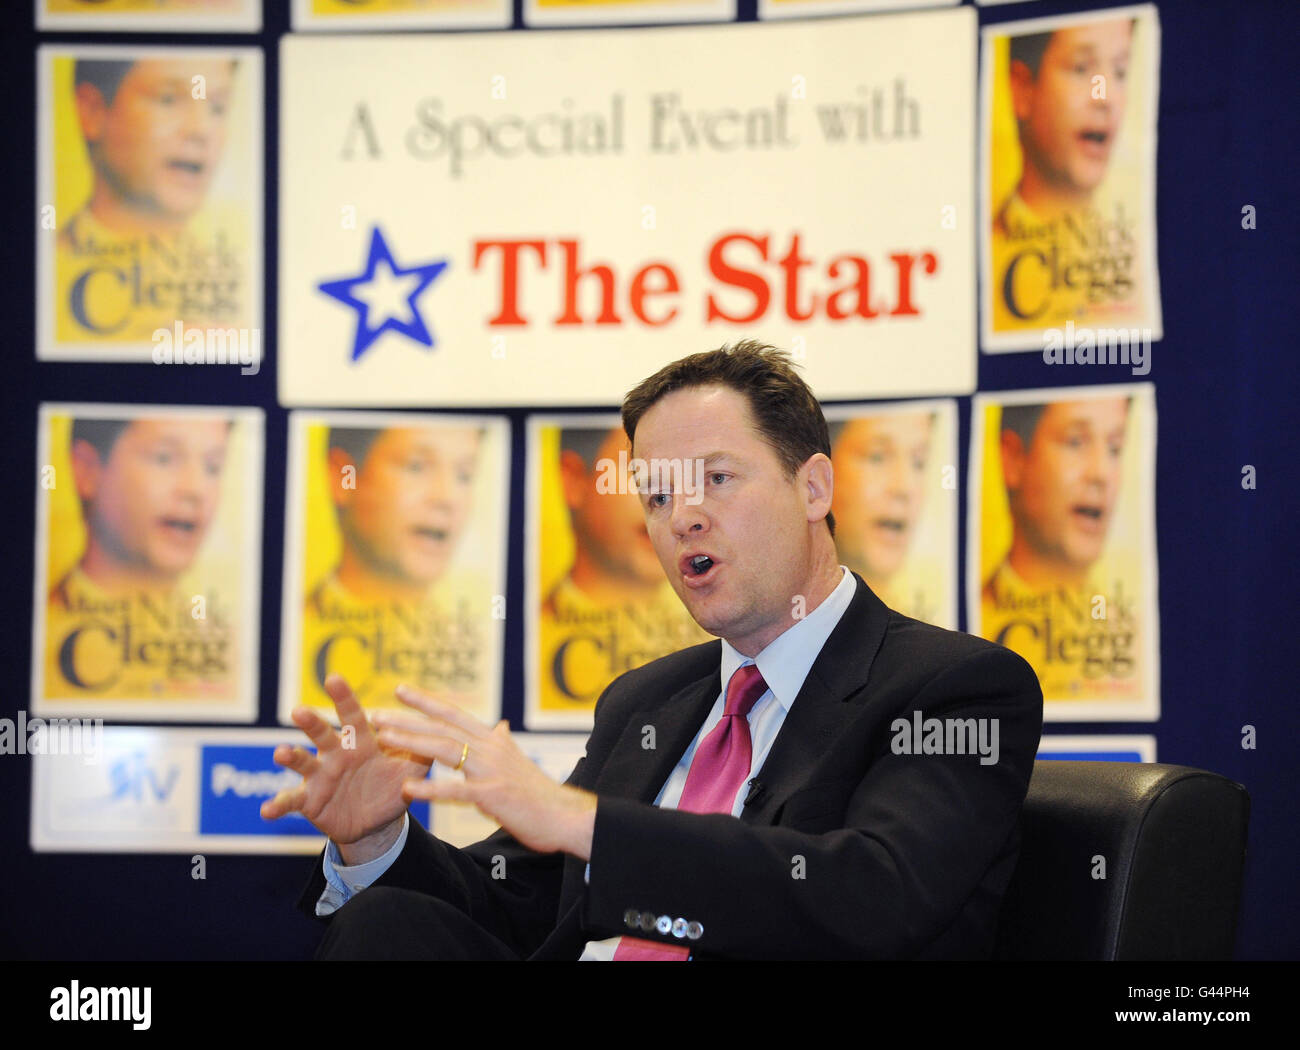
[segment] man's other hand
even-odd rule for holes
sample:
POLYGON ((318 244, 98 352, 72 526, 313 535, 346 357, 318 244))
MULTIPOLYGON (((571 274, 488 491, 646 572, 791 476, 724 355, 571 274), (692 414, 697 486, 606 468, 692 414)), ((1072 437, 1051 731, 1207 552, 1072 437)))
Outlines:
POLYGON ((404 787, 406 797, 471 803, 529 848, 542 853, 563 851, 589 861, 597 798, 593 793, 556 783, 523 753, 511 737, 508 722, 502 719, 494 728, 486 725, 458 707, 405 684, 395 691, 399 700, 421 713, 377 712, 373 719, 381 744, 427 760, 434 760, 463 774, 465 779, 447 778, 436 780, 408 779, 404 787))
POLYGON ((381 855, 396 841, 408 803, 401 790, 406 781, 427 776, 431 761, 394 748, 381 747, 358 699, 342 676, 330 675, 323 686, 333 702, 343 729, 341 734, 310 708, 298 706, 291 713, 292 720, 316 746, 316 755, 301 747, 278 746, 273 754, 274 762, 303 776, 303 783, 282 791, 261 805, 261 817, 270 821, 297 811, 337 844, 345 864, 359 864, 381 855))

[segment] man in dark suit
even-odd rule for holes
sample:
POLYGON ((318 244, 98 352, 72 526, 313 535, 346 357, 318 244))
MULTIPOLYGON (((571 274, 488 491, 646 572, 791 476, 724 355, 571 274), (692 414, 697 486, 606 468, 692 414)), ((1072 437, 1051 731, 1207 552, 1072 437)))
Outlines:
POLYGON ((602 694, 585 755, 564 785, 555 785, 518 751, 504 722, 491 729, 448 704, 404 686, 398 694, 421 715, 376 714, 377 737, 343 681, 328 682, 348 740, 302 707, 293 714, 320 752, 277 748, 276 761, 303 774, 305 782, 262 807, 268 819, 299 810, 332 839, 301 902, 310 915, 334 914, 319 953, 326 958, 973 958, 991 954, 997 911, 1017 856, 1019 816, 1041 730, 1042 696, 1029 665, 1006 649, 892 613, 835 559, 828 432, 819 405, 779 351, 748 342, 675 362, 638 386, 624 401, 623 418, 638 460, 703 468, 704 488, 696 499, 660 479, 641 491, 648 531, 670 581, 697 622, 722 640, 684 650, 621 676, 602 694), (405 814, 405 798, 469 800, 502 825, 500 832, 462 851, 439 842, 405 814), (434 759, 464 772, 465 780, 418 781, 434 759))

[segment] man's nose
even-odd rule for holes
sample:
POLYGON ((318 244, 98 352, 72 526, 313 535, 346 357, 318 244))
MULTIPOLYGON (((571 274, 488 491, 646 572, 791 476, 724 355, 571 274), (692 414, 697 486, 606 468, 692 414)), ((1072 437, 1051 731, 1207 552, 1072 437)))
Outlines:
POLYGON ((1109 452, 1105 445, 1098 443, 1090 449, 1085 461, 1085 475, 1087 480, 1101 485, 1105 484, 1108 478, 1108 465, 1107 460, 1109 452))
POLYGON ((183 128, 184 134, 189 137, 207 139, 216 120, 212 102, 206 99, 191 99, 185 108, 183 128))
POLYGON ((424 501, 431 504, 444 505, 450 503, 454 485, 454 481, 449 471, 435 468, 428 471, 423 483, 423 491, 424 501))
POLYGON ((201 499, 204 479, 204 466, 196 459, 190 458, 182 463, 176 474, 176 487, 181 496, 196 500, 201 499))
POLYGON ((886 479, 886 490, 890 496, 905 498, 909 495, 910 489, 909 465, 901 460, 894 462, 887 470, 886 479))
POLYGON ((673 494, 673 508, 671 516, 671 525, 675 535, 683 537, 694 529, 704 529, 708 517, 704 514, 702 502, 690 499, 688 493, 678 491, 673 494))

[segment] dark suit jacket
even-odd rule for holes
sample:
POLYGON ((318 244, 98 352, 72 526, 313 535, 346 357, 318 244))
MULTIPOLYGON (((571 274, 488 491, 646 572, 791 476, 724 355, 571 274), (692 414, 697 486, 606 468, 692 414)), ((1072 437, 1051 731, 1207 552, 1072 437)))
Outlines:
MULTIPOLYGON (((403 852, 377 883, 438 895, 526 956, 577 959, 586 941, 628 933, 628 912, 687 919, 704 928, 694 942, 637 929, 638 937, 691 946, 697 958, 981 958, 991 954, 998 909, 1019 852, 1018 820, 1041 732, 1042 694, 1034 672, 1018 654, 972 636, 928 625, 891 611, 857 576, 854 598, 816 659, 754 783, 740 817, 658 809, 653 802, 720 693, 721 642, 707 642, 620 675, 599 699, 586 753, 566 782, 598 794, 589 885, 584 884, 584 862, 570 855, 533 853, 503 831, 462 850, 440 842, 413 820, 403 852), (972 754, 894 754, 892 722, 920 710, 925 718, 997 719, 998 762, 986 765, 972 754), (504 858, 506 878, 491 878, 495 856, 504 858), (654 749, 643 747, 653 725, 654 749)), ((299 905, 309 916, 325 886, 318 862, 299 905)))

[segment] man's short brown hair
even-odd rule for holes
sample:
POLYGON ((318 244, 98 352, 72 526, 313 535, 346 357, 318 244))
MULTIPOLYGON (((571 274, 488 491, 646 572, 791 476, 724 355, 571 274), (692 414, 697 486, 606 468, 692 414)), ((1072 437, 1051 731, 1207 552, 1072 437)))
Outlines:
MULTIPOLYGON (((676 390, 717 385, 733 389, 745 397, 759 434, 779 458, 787 478, 792 478, 809 458, 818 452, 831 455, 828 427, 820 405, 807 384, 796 373, 789 353, 750 338, 712 351, 693 354, 671 363, 643 381, 627 394, 622 405, 623 426, 630 442, 634 441, 636 428, 643 415, 662 398, 676 390)), ((835 529, 834 514, 828 513, 825 520, 833 538, 835 529)))

